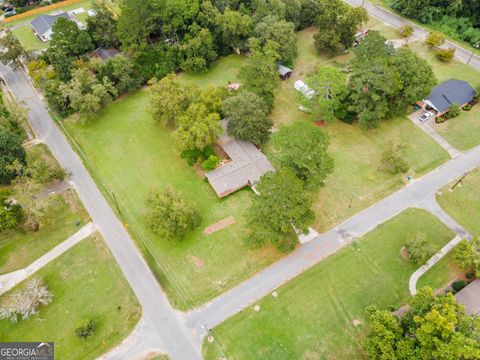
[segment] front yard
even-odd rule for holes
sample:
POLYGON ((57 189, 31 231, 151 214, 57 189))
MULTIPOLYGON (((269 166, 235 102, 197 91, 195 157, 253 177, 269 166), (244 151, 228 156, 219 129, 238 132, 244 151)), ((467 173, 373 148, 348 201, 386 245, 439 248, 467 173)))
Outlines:
MULTIPOLYGON (((14 324, 6 320, 0 320, 0 341, 55 341, 55 354, 57 359, 95 359, 119 343, 130 334, 140 317, 141 308, 113 258, 100 236, 95 235, 84 240, 40 270, 34 277, 42 277, 54 296, 52 303, 46 306, 40 306, 38 315, 14 324), (75 336, 75 329, 90 318, 96 321, 96 329, 93 336, 85 340, 79 339, 75 336)), ((14 291, 24 286, 25 282, 10 290, 14 291)), ((0 297, 0 302, 8 297, 8 293, 0 297)))
POLYGON ((26 23, 26 25, 19 27, 11 32, 16 36, 23 48, 27 51, 43 49, 48 47, 48 43, 42 43, 34 33, 30 25, 26 23))
MULTIPOLYGON (((454 237, 454 233, 443 225, 438 219, 423 210, 408 209, 364 236, 352 245, 327 258, 317 265, 277 290, 278 297, 268 296, 258 303, 262 309, 257 313, 251 307, 236 315, 213 330, 216 342, 212 344, 204 342, 204 354, 207 359, 217 359, 221 357, 244 359, 347 359, 365 358, 360 344, 367 330, 365 323, 365 307, 373 304, 382 309, 402 306, 409 297, 408 280, 417 267, 408 262, 401 256, 400 250, 409 238, 419 232, 424 233, 435 249, 439 249, 454 237), (223 353, 219 354, 217 345, 223 353)), ((426 284, 435 288, 443 284, 434 279, 426 284)))

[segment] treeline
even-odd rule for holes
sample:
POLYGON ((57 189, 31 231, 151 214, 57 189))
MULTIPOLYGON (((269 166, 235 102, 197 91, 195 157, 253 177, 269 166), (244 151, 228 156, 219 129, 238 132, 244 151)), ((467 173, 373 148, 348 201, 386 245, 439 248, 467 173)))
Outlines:
POLYGON ((467 42, 473 45, 477 44, 480 40, 480 0, 460 0, 456 1, 442 0, 394 0, 392 4, 392 8, 405 16, 430 25, 454 38, 467 42))

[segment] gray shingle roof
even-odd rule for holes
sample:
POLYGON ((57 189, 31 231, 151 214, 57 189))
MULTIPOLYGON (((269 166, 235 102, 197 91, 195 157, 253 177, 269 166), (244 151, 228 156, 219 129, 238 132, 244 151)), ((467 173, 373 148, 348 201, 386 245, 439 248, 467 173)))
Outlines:
POLYGON ((476 279, 456 294, 455 295, 456 301, 464 305, 466 312, 470 315, 480 315, 480 279, 476 279))
POLYGON ((63 17, 69 19, 69 17, 67 13, 63 12, 55 15, 40 15, 34 19, 31 23, 31 25, 37 34, 41 36, 42 35, 46 33, 53 25, 58 18, 63 17))
POLYGON ((436 110, 440 112, 443 112, 448 109, 450 105, 455 103, 461 105, 471 101, 475 94, 475 90, 470 86, 468 82, 460 80, 453 80, 448 80, 436 86, 431 92, 427 98, 436 110))
POLYGON ((226 130, 228 122, 222 119, 222 126, 224 129, 224 133, 219 140, 219 144, 231 159, 231 161, 206 174, 211 185, 219 197, 225 196, 239 189, 249 185, 257 183, 263 175, 267 172, 275 170, 267 158, 254 144, 244 141, 235 139, 227 135, 226 130))
POLYGON ((113 48, 106 49, 101 47, 99 47, 90 54, 90 57, 98 57, 105 61, 109 60, 110 58, 114 57, 119 54, 119 51, 113 48))

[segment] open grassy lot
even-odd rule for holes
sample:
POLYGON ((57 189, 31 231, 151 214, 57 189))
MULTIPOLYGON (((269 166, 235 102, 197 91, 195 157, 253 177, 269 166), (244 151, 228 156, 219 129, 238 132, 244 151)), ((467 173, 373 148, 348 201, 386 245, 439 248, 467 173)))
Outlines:
MULTIPOLYGON (((425 211, 416 209, 409 209, 378 227, 350 246, 329 257, 314 267, 277 290, 278 297, 267 296, 259 302, 261 309, 258 314, 250 308, 236 315, 213 330, 213 335, 218 340, 216 344, 205 343, 204 354, 207 359, 219 359, 217 344, 222 348, 225 357, 239 359, 345 359, 364 358, 361 348, 361 342, 366 332, 364 308, 372 304, 384 309, 390 306, 399 307, 408 299, 408 280, 415 267, 401 256, 400 250, 411 235, 422 231, 437 250, 455 235, 437 219, 425 211), (360 325, 354 327, 353 320, 360 320, 360 325)), ((437 283, 429 283, 432 287, 438 287, 437 283)))
POLYGON ((25 25, 12 31, 12 32, 17 38, 22 46, 26 51, 42 49, 48 47, 47 43, 44 43, 39 40, 37 36, 35 36, 32 29, 29 24, 25 25))
MULTIPOLYGON (((70 120, 65 125, 78 142, 93 168, 92 172, 100 184, 105 183, 115 195, 124 219, 144 253, 147 260, 176 306, 184 309, 200 304, 224 291, 279 258, 280 254, 270 246, 254 251, 246 249, 243 242, 245 220, 244 216, 254 193, 247 188, 220 201, 211 188, 179 155, 169 130, 154 123, 148 111, 148 89, 111 104, 97 119, 84 124, 70 120), (147 225, 145 200, 152 191, 161 191, 170 186, 186 196, 199 207, 203 220, 199 228, 182 241, 168 241, 150 232, 147 225), (210 235, 205 235, 203 231, 206 227, 229 216, 233 216, 237 223, 210 235)), ((114 201, 111 207, 116 208, 114 201)))
POLYGON ((448 213, 473 236, 480 236, 480 191, 480 168, 477 168, 469 173, 464 179, 460 185, 450 192, 449 189, 454 183, 453 182, 441 190, 441 194, 437 195, 437 200, 443 209, 448 213))
MULTIPOLYGON (((53 302, 47 306, 39 307, 39 314, 27 320, 12 324, 6 320, 0 320, 0 341, 54 341, 56 359, 94 359, 116 345, 130 333, 140 318, 141 308, 109 251, 99 236, 86 239, 40 270, 35 276, 42 277, 54 296, 53 302), (97 327, 93 336, 86 340, 80 340, 75 335, 75 329, 89 319, 95 319, 97 327)), ((22 283, 11 291, 25 285, 22 283)), ((8 292, 0 300, 8 296, 8 292)))

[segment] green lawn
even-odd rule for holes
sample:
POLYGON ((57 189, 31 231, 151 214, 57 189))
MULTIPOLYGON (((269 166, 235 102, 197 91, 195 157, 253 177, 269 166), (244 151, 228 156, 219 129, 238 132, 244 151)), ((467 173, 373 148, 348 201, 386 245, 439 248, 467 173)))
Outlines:
POLYGON ((114 193, 122 211, 122 215, 153 270, 168 293, 174 305, 183 309, 198 305, 228 289, 282 256, 272 246, 252 251, 245 248, 243 241, 246 212, 253 194, 249 188, 220 200, 211 188, 178 154, 170 131, 154 123, 148 111, 148 89, 111 104, 96 120, 85 123, 67 121, 66 126, 80 145, 88 161, 94 168, 92 172, 100 184, 105 183, 114 193), (146 223, 146 199, 151 191, 161 191, 167 187, 172 187, 184 194, 199 207, 203 220, 199 228, 182 241, 178 242, 166 240, 150 232, 146 223), (232 215, 237 220, 236 224, 210 235, 204 235, 205 227, 232 215))
POLYGON ((443 258, 431 268, 423 275, 419 279, 417 283, 417 288, 423 287, 429 284, 438 284, 439 289, 440 288, 447 285, 456 279, 462 276, 462 272, 455 263, 453 259, 453 250, 443 258))
MULTIPOLYGON (((408 282, 410 276, 416 268, 401 257, 400 250, 408 238, 417 232, 423 232, 435 248, 439 249, 455 235, 436 218, 423 210, 409 209, 373 230, 352 245, 327 258, 317 265, 277 290, 278 297, 267 296, 258 303, 262 308, 258 314, 251 307, 236 315, 213 330, 213 335, 217 341, 214 345, 204 342, 204 354, 207 359, 219 359, 217 344, 221 347, 224 357, 238 359, 347 359, 364 358, 361 348, 361 342, 366 332, 364 308, 372 304, 383 309, 393 306, 398 307, 404 304, 409 297, 408 282), (356 327, 352 324, 354 320, 360 321, 360 325, 356 327)), ((439 283, 428 283, 433 287, 438 287, 439 283)))
POLYGON ((460 150, 468 150, 480 144, 480 105, 476 104, 470 111, 462 111, 458 117, 449 120, 441 124, 436 124, 435 126, 440 135, 446 139, 451 145, 460 150))
POLYGON ((73 190, 69 190, 68 192, 62 195, 54 195, 51 205, 47 209, 39 232, 27 233, 11 230, 0 233, 0 274, 6 273, 20 269, 28 265, 76 232, 87 222, 88 216, 73 190))
POLYGON ((47 43, 42 43, 34 33, 30 25, 26 23, 26 25, 12 31, 12 32, 17 38, 22 46, 26 51, 42 49, 48 47, 47 43))
MULTIPOLYGON (((40 306, 39 314, 27 320, 12 324, 6 320, 0 320, 0 341, 54 341, 56 359, 95 359, 119 343, 130 333, 140 318, 141 308, 109 251, 99 236, 94 236, 81 242, 64 254, 40 270, 35 276, 42 277, 54 295, 53 302, 47 306, 40 306), (97 326, 93 337, 86 340, 80 340, 75 335, 75 329, 81 324, 90 319, 95 319, 97 326)), ((8 292, 0 300, 8 296, 8 292)))

